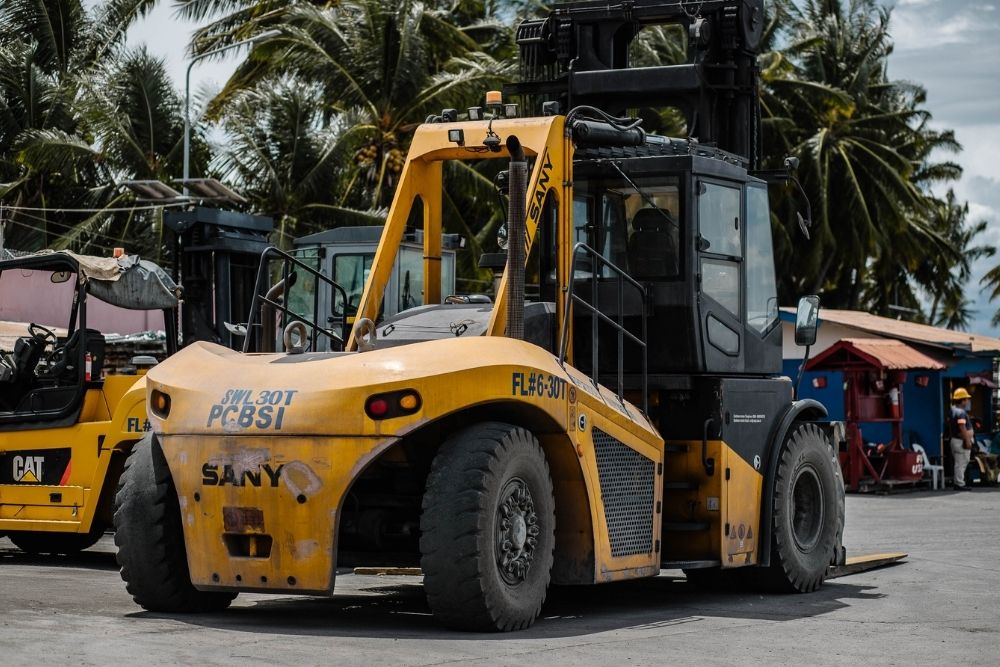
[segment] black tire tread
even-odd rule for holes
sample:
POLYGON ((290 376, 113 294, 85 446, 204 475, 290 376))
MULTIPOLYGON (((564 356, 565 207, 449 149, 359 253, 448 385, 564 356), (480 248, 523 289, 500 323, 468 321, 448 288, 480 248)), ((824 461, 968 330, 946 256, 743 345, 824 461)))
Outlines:
MULTIPOLYGON (((426 596, 436 618, 445 625, 457 629, 479 631, 511 631, 523 629, 531 625, 540 612, 549 582, 554 548, 554 538, 547 553, 537 553, 533 567, 544 568, 542 592, 535 609, 526 615, 516 616, 492 604, 483 585, 484 569, 494 567, 492 551, 484 554, 479 545, 481 536, 491 524, 494 508, 486 507, 488 480, 498 474, 502 458, 521 448, 540 462, 541 476, 548 485, 547 494, 552 498, 552 488, 548 465, 536 438, 524 429, 501 423, 483 423, 464 429, 444 443, 434 459, 423 499, 420 546, 426 596)), ((555 527, 554 502, 550 502, 550 512, 540 519, 555 527)))
POLYGON ((811 423, 800 423, 792 429, 783 446, 777 472, 778 482, 775 487, 772 538, 771 566, 756 573, 759 585, 766 590, 774 592, 803 593, 816 591, 825 580, 829 562, 833 559, 842 534, 845 520, 845 509, 843 501, 843 485, 840 468, 834 461, 832 450, 819 427, 811 423), (786 508, 791 504, 785 497, 786 491, 780 481, 789 477, 796 462, 796 458, 802 450, 815 446, 818 442, 829 451, 827 459, 836 484, 835 492, 840 500, 827 510, 828 520, 833 522, 832 528, 828 523, 826 534, 818 548, 826 556, 822 566, 808 571, 798 566, 794 559, 788 556, 790 550, 796 549, 789 536, 780 527, 786 508))
POLYGON ((122 579, 135 602, 147 610, 159 612, 211 612, 227 608, 235 597, 235 593, 198 591, 190 580, 177 495, 163 455, 154 437, 148 436, 133 447, 126 461, 115 497, 114 510, 115 542, 118 547, 117 558, 122 579))

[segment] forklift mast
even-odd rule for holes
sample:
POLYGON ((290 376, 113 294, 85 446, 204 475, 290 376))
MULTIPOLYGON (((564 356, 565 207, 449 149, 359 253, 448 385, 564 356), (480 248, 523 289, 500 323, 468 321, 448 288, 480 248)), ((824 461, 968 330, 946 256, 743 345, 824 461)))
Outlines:
POLYGON ((180 322, 181 341, 185 345, 198 340, 217 342, 233 349, 242 349, 244 338, 235 335, 227 326, 246 322, 253 296, 252 292, 262 252, 270 246, 268 237, 273 228, 273 221, 268 217, 200 206, 187 210, 165 212, 164 223, 174 236, 174 279, 184 285, 184 301, 181 307, 180 322))
POLYGON ((556 3, 546 18, 524 21, 516 31, 520 52, 520 82, 508 90, 541 102, 557 102, 561 113, 582 105, 598 107, 616 115, 632 107, 677 107, 686 117, 689 137, 745 158, 751 170, 758 168, 760 157, 760 115, 757 91, 759 75, 757 58, 765 23, 763 0, 708 0, 703 2, 624 0, 616 3, 594 0, 556 3), (680 25, 687 38, 687 63, 636 69, 630 61, 630 47, 644 26, 680 25))

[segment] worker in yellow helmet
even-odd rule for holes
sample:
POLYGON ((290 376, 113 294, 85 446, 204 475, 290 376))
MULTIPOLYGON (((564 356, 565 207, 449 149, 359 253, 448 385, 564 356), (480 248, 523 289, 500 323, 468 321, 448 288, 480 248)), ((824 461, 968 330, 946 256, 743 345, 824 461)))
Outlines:
POLYGON ((965 484, 965 472, 969 463, 974 440, 974 434, 972 422, 968 412, 971 407, 971 394, 964 388, 960 387, 953 392, 952 396, 951 415, 949 421, 949 427, 950 445, 954 463, 953 474, 953 484, 956 491, 972 490, 965 484))

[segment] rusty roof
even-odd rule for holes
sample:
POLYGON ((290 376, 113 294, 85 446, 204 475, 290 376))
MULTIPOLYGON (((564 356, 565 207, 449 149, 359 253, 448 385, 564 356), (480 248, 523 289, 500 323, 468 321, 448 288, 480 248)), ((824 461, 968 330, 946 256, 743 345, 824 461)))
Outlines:
MULTIPOLYGON (((985 352, 1000 352, 1000 338, 993 337, 952 330, 879 316, 860 311, 820 308, 819 321, 828 321, 876 335, 926 345, 965 350, 976 353, 985 352)), ((795 313, 795 308, 783 308, 786 312, 795 313)))
POLYGON ((918 351, 901 341, 893 339, 863 338, 859 339, 842 339, 837 343, 828 348, 807 363, 807 369, 812 370, 838 367, 858 361, 886 370, 911 370, 915 369, 938 370, 944 369, 945 365, 918 351))

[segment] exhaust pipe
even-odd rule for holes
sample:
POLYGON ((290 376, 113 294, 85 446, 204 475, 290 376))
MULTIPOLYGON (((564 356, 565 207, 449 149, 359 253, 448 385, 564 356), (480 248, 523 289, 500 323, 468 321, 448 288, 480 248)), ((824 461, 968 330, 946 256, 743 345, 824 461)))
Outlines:
POLYGON ((506 146, 510 155, 509 176, 509 198, 507 227, 508 243, 506 272, 507 276, 507 337, 524 340, 524 297, 526 250, 526 231, 525 226, 528 167, 523 149, 517 137, 511 134, 506 141, 506 146))

